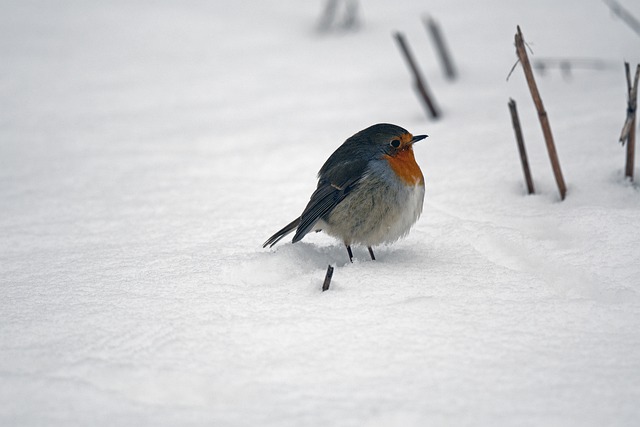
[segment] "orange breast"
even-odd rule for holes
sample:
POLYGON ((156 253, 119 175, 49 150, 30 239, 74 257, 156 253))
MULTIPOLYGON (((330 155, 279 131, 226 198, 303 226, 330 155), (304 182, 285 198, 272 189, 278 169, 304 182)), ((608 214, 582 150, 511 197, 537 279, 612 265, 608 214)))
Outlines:
POLYGON ((385 156, 387 159, 392 170, 396 173, 398 177, 408 185, 424 184, 424 178, 420 168, 416 162, 412 148, 408 147, 407 149, 401 150, 396 156, 385 156))

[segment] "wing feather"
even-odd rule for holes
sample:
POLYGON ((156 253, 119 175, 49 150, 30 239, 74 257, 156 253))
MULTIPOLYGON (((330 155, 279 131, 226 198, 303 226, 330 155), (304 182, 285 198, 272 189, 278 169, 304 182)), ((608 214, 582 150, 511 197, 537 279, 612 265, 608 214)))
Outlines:
POLYGON ((364 148, 363 142, 365 137, 358 133, 349 139, 334 152, 320 169, 318 185, 311 197, 301 216, 277 232, 265 242, 264 246, 273 245, 296 228, 292 243, 299 241, 315 227, 319 220, 327 217, 336 206, 358 186, 366 170, 371 154, 364 148))
POLYGON ((326 217, 351 191, 356 188, 360 181, 361 177, 360 176, 340 185, 338 185, 327 182, 320 182, 318 187, 311 197, 310 201, 300 217, 300 223, 293 238, 294 243, 302 239, 305 235, 311 231, 319 220, 326 217))

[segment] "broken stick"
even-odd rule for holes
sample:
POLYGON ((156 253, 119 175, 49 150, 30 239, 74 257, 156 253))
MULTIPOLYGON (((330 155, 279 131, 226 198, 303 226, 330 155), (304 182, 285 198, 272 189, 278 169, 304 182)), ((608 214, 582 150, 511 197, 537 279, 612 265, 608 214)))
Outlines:
POLYGON ((334 269, 331 265, 328 265, 328 266, 325 278, 323 283, 322 290, 323 292, 328 290, 330 286, 331 281, 334 269))

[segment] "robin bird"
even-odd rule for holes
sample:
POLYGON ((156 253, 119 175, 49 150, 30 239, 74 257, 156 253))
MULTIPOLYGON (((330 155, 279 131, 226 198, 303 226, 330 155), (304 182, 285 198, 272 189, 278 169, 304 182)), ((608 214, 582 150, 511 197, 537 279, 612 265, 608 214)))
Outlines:
POLYGON ((311 231, 322 231, 341 240, 345 244, 350 261, 354 261, 351 244, 359 244, 367 246, 371 259, 376 260, 372 247, 381 244, 394 242, 407 234, 422 212, 425 189, 423 174, 414 157, 413 144, 427 137, 423 135, 414 136, 406 130, 393 124, 376 124, 365 129, 348 138, 326 161, 318 173, 318 184, 302 214, 268 239, 262 246, 272 246, 294 230, 293 243, 298 242, 311 231))

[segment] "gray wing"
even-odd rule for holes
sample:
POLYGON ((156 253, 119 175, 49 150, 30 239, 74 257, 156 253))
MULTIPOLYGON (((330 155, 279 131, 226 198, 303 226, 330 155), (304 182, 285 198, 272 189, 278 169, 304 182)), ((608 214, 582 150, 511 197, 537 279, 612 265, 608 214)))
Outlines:
POLYGON ((368 162, 364 160, 358 160, 335 164, 328 170, 324 171, 319 181, 318 186, 312 195, 309 202, 300 217, 300 222, 293 238, 294 243, 300 240, 313 229, 318 220, 325 218, 345 197, 358 186, 366 168, 368 162))

